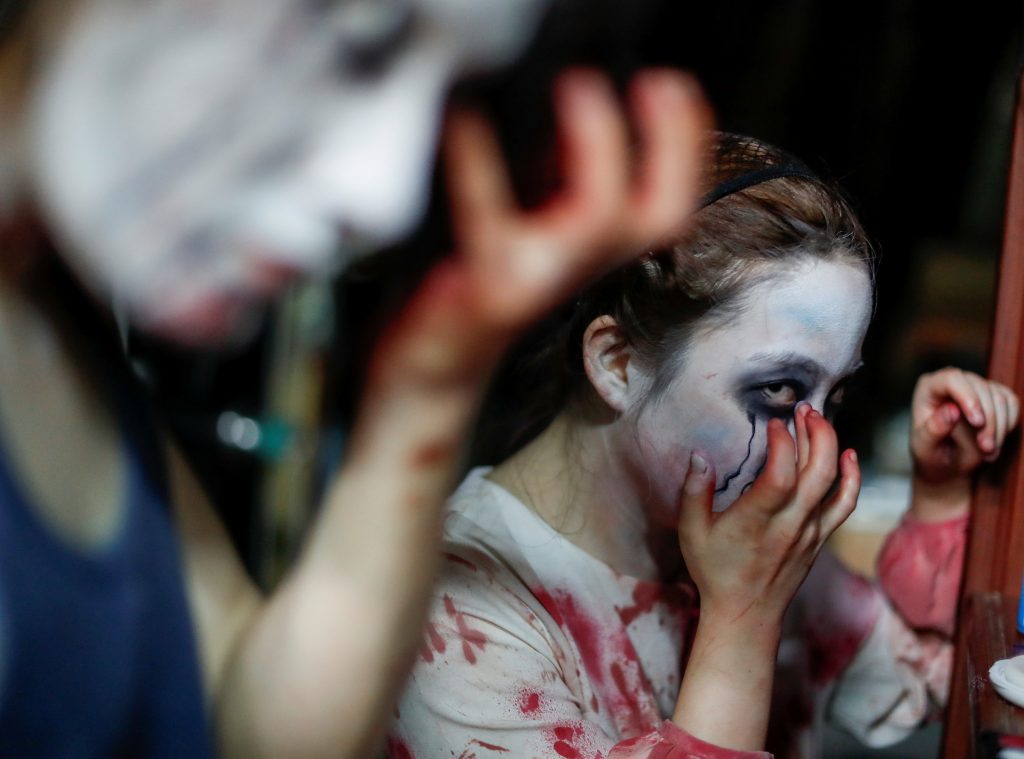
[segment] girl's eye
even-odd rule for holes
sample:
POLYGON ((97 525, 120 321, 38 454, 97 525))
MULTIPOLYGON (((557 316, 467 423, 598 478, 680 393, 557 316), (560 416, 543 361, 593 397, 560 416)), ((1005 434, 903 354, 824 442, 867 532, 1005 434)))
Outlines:
POLYGON ((773 382, 761 386, 759 389, 763 402, 776 409, 788 409, 793 407, 800 399, 798 390, 793 384, 785 382, 773 382))
POLYGON ((828 398, 826 403, 825 414, 827 418, 832 419, 839 410, 843 403, 845 395, 845 386, 841 385, 834 390, 828 398))

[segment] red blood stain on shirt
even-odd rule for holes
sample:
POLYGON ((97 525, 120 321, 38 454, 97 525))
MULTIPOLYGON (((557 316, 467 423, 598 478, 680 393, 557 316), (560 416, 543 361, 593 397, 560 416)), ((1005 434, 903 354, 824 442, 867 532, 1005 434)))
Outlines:
POLYGON ((438 632, 433 623, 427 623, 426 627, 430 643, 435 650, 440 654, 446 652, 446 644, 442 636, 438 632))
POLYGON ((563 626, 563 620, 559 608, 554 599, 544 588, 534 588, 530 590, 545 609, 559 626, 563 626))
POLYGON ((508 748, 488 743, 482 741, 474 738, 471 742, 480 746, 481 747, 490 751, 499 752, 509 752, 508 748))
POLYGON ((637 688, 631 687, 628 683, 624 672, 619 663, 615 662, 611 666, 610 670, 615 684, 619 691, 625 706, 628 710, 635 730, 642 731, 646 725, 639 705, 637 688))
POLYGON ((389 737, 387 741, 387 754, 390 759, 415 759, 414 755, 403 741, 394 737, 389 737))
POLYGON ((446 560, 462 565, 473 571, 477 571, 477 567, 471 562, 457 555, 450 553, 445 553, 444 556, 446 560))
POLYGON ((627 626, 640 616, 653 611, 656 605, 660 603, 665 606, 665 610, 685 616, 697 603, 695 590, 686 583, 675 583, 669 584, 663 583, 639 581, 635 586, 632 595, 633 605, 618 609, 618 613, 623 624, 627 626))
POLYGON ((477 660, 472 646, 478 647, 482 652, 485 648, 488 640, 481 631, 470 628, 463 614, 457 610, 450 596, 446 594, 443 598, 446 612, 455 622, 459 636, 462 638, 462 650, 465 658, 469 664, 476 664, 477 660))
POLYGON ((630 748, 635 746, 647 737, 641 735, 622 741, 615 746, 616 749, 630 748))
POLYGON ((419 653, 424 662, 431 663, 434 661, 433 653, 427 641, 422 639, 420 646, 419 653))
POLYGON ((539 711, 540 707, 540 694, 535 691, 523 690, 518 697, 518 706, 522 714, 531 714, 539 711))
POLYGON ((567 759, 583 759, 579 740, 584 734, 582 723, 562 723, 554 727, 552 735, 552 748, 558 755, 567 759))
POLYGON ((534 593, 559 625, 566 628, 575 642, 584 665, 590 675, 599 683, 604 681, 602 649, 604 644, 603 636, 598 625, 586 612, 579 608, 574 597, 565 591, 555 590, 550 594, 542 590, 534 590, 534 593))
POLYGON ((434 652, 441 654, 445 653, 446 649, 446 644, 444 639, 438 632, 434 624, 428 622, 426 626, 427 637, 421 642, 420 651, 421 658, 426 662, 431 664, 434 660, 434 652))
POLYGON ((660 583, 648 582, 638 582, 634 588, 632 596, 634 602, 632 606, 618 609, 618 613, 623 624, 627 626, 639 616, 653 610, 655 604, 663 599, 663 587, 660 583))

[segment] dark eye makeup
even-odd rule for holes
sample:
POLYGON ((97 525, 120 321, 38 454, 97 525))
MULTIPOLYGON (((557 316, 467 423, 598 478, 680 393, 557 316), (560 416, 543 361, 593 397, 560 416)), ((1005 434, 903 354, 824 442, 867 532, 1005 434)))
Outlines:
MULTIPOLYGON (((759 382, 749 386, 742 394, 741 402, 748 413, 763 419, 779 418, 784 420, 791 418, 798 403, 808 397, 808 385, 799 379, 786 378, 759 382)), ((824 414, 830 421, 841 407, 845 393, 846 380, 842 380, 832 391, 826 400, 824 414)))
MULTIPOLYGON (((796 354, 764 355, 759 354, 751 359, 764 362, 763 366, 751 370, 737 380, 736 400, 749 416, 767 420, 778 417, 785 421, 791 419, 798 403, 807 399, 828 380, 829 374, 820 364, 808 358, 796 354)), ((830 389, 822 410, 825 417, 831 420, 842 405, 847 387, 859 366, 840 380, 830 389)))
POLYGON ((791 416, 797 403, 805 398, 807 390, 803 383, 790 379, 779 379, 770 381, 753 386, 747 394, 746 405, 748 411, 762 418, 785 418, 791 416))

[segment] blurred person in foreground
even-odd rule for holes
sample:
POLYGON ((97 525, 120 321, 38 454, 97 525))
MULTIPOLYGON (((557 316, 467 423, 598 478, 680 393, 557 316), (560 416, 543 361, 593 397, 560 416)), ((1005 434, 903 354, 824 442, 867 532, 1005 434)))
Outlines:
POLYGON ((157 427, 114 344, 97 344, 75 285, 49 257, 50 243, 97 296, 123 304, 136 325, 178 342, 209 346, 245 334, 261 304, 298 276, 338 268, 336 250, 369 250, 403 237, 421 213, 447 85, 456 75, 508 62, 521 48, 544 9, 544 0, 398 0, 381 2, 38 0, 0 4, 0 651, 0 755, 178 757, 229 756, 370 756, 416 648, 435 566, 441 509, 483 388, 504 347, 529 323, 589 278, 676 231, 692 198, 706 112, 696 88, 681 74, 653 70, 636 76, 628 96, 637 150, 611 87, 594 72, 574 70, 560 76, 553 94, 561 148, 562 187, 543 206, 524 212, 515 203, 492 129, 474 113, 449 113, 442 138, 454 238, 453 253, 432 268, 377 344, 348 451, 300 559, 277 591, 266 599, 249 580, 193 475, 157 427))

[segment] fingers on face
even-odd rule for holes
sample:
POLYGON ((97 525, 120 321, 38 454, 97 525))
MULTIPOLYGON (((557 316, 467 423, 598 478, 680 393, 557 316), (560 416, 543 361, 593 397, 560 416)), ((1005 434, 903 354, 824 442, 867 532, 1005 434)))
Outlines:
POLYGON ((798 468, 801 473, 806 469, 810 458, 810 438, 808 433, 806 417, 811 409, 810 404, 802 400, 796 407, 794 414, 794 426, 797 451, 798 468))
POLYGON ((857 455, 852 449, 847 449, 840 458, 839 463, 841 480, 838 489, 821 507, 820 530, 820 540, 824 542, 849 516, 855 510, 861 484, 861 475, 857 455))
POLYGON ((680 525, 681 531, 692 537, 697 529, 704 531, 711 519, 714 490, 715 475, 713 466, 706 457, 694 451, 690 456, 689 467, 683 482, 680 498, 680 525))
POLYGON ((795 504, 801 513, 808 513, 818 506, 834 483, 837 473, 838 440, 832 425, 818 412, 811 408, 804 412, 809 451, 806 460, 806 464, 801 471, 795 504))
POLYGON ((791 501, 796 493, 798 479, 797 470, 797 444, 783 422, 778 419, 771 419, 767 426, 767 449, 765 465, 762 473, 755 479, 748 496, 768 514, 777 513, 786 507, 791 501))

